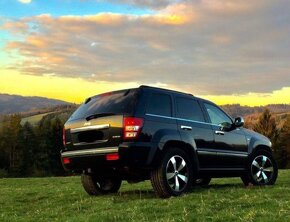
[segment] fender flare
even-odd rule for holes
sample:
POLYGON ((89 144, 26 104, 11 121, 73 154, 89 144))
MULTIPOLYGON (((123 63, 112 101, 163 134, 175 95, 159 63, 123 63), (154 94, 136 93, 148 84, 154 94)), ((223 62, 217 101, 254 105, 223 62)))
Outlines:
POLYGON ((258 139, 254 137, 252 137, 249 143, 249 154, 251 154, 255 152, 257 151, 255 150, 262 148, 270 152, 271 153, 272 153, 271 144, 271 142, 270 141, 266 141, 258 139))
POLYGON ((194 170, 195 171, 197 172, 199 168, 199 164, 197 154, 197 148, 194 139, 187 134, 185 133, 183 134, 176 130, 172 130, 164 129, 165 130, 161 130, 157 131, 152 139, 152 145, 151 150, 148 156, 147 163, 149 165, 156 167, 160 161, 165 150, 171 146, 177 146, 181 148, 190 155, 193 160, 194 170))

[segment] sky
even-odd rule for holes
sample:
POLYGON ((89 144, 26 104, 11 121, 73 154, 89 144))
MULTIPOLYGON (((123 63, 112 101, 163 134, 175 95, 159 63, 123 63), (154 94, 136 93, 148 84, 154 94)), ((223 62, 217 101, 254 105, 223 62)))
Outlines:
POLYGON ((284 0, 279 1, 265 0, 191 0, 52 0, 48 1, 38 0, 0 0, 0 93, 16 94, 26 96, 41 96, 65 100, 70 102, 79 103, 90 96, 109 91, 147 85, 179 90, 212 100, 218 104, 239 104, 252 106, 279 103, 290 104, 290 1, 284 0))

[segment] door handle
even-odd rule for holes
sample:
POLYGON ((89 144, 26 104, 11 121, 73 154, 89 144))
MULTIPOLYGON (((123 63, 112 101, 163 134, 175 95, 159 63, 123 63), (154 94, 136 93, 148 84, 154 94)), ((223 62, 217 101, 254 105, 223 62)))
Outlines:
POLYGON ((215 134, 219 135, 223 135, 226 134, 222 131, 219 131, 217 130, 216 129, 215 134))
POLYGON ((192 130, 192 127, 188 126, 181 125, 181 129, 186 130, 192 130))

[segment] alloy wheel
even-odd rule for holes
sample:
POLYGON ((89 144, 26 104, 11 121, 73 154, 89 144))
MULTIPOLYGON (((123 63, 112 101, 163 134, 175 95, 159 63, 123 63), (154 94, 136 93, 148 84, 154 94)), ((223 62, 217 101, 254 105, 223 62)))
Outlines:
POLYGON ((166 176, 167 182, 170 188, 174 191, 178 192, 183 191, 186 186, 188 182, 189 170, 185 160, 180 156, 178 155, 174 155, 176 156, 172 156, 169 160, 166 167, 166 176))
POLYGON ((273 164, 269 157, 268 157, 264 155, 259 155, 252 161, 251 168, 251 173, 254 180, 259 184, 266 184, 272 179, 274 171, 273 164))

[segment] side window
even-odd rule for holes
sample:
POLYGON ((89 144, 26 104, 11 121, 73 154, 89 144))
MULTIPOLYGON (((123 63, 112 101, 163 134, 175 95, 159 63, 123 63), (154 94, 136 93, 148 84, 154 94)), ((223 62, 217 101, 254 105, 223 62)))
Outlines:
POLYGON ((203 114, 201 109, 197 101, 196 100, 179 97, 176 98, 177 110, 177 116, 178 118, 187 119, 195 121, 205 122, 203 114))
POLYGON ((217 107, 213 105, 205 103, 204 104, 206 109, 208 113, 212 123, 218 125, 222 123, 228 122, 226 123, 232 123, 232 120, 221 110, 217 107))
POLYGON ((171 98, 169 95, 157 93, 152 93, 151 97, 147 105, 147 107, 146 112, 150 114, 160 115, 165 116, 172 116, 171 107, 171 98))

